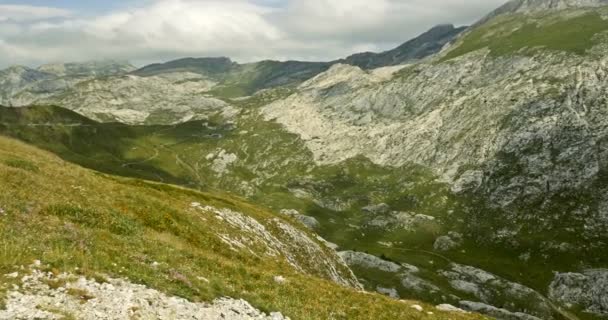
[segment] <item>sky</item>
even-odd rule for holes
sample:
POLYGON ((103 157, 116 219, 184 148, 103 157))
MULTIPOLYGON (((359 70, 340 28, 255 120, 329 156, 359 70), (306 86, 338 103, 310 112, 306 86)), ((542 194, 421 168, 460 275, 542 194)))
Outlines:
POLYGON ((18 64, 32 66, 50 63, 113 60, 129 61, 140 66, 148 63, 159 62, 185 57, 227 56, 238 62, 251 62, 265 59, 323 61, 344 57, 357 52, 372 51, 376 52, 393 48, 438 24, 451 23, 459 26, 471 24, 502 4, 504 0, 236 0, 0 0, 0 67, 18 64))

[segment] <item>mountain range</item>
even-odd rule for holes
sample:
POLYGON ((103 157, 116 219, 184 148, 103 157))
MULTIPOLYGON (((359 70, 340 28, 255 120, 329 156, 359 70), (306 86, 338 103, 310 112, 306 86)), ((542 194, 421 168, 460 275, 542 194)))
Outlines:
MULTIPOLYGON (((136 237, 125 238, 146 244, 160 237, 168 248, 194 249, 201 257, 214 254, 197 247, 205 242, 190 232, 222 242, 223 261, 235 267, 223 273, 207 265, 201 267, 217 275, 212 286, 194 281, 199 265, 176 269, 178 257, 164 252, 126 248, 120 259, 164 260, 171 279, 173 269, 188 280, 155 281, 153 270, 127 267, 129 279, 191 299, 224 296, 244 299, 262 311, 278 311, 295 319, 306 318, 302 301, 315 296, 313 287, 329 281, 314 302, 314 318, 412 318, 449 319, 487 316, 499 319, 606 319, 608 315, 608 146, 608 58, 608 1, 597 0, 514 0, 495 10, 468 28, 440 25, 393 50, 381 53, 362 53, 331 62, 265 61, 240 65, 227 58, 188 58, 136 68, 126 63, 100 63, 45 66, 35 69, 11 67, 0 74, 0 133, 54 153, 64 160, 10 139, 0 139, 0 168, 16 176, 1 181, 0 209, 22 228, 43 228, 18 215, 26 211, 43 212, 44 223, 79 225, 92 247, 113 231, 91 221, 83 207, 101 211, 111 219, 121 219, 121 209, 136 227, 136 237), (60 184, 79 187, 78 177, 85 177, 88 203, 66 191, 53 196, 52 181, 67 174, 60 184), (171 214, 160 231, 144 212, 154 212, 156 206, 171 214), (278 275, 283 299, 263 279, 273 278, 263 270, 278 275), (30 200, 38 188, 50 196, 51 205, 30 200), (360 288, 387 296, 372 295, 377 308, 361 297, 360 288), (247 216, 257 221, 279 242, 269 240, 247 216), (274 264, 268 249, 287 260, 287 265, 274 264), (213 226, 197 222, 199 206, 213 226), (235 272, 240 274, 239 282, 220 284, 235 272), (330 300, 331 292, 343 292, 346 301, 330 300), (334 312, 319 301, 338 303, 334 312), (30 190, 18 181, 35 181, 30 190), (292 234, 290 225, 306 236, 292 234), (250 270, 251 261, 264 264, 250 270), (62 161, 93 169, 95 173, 62 161)), ((91 261, 85 253, 78 261, 113 278, 121 276, 98 255, 91 261)), ((43 258, 57 267, 61 250, 43 258)), ((12 235, 0 227, 0 240, 12 235)), ((61 244, 63 234, 57 232, 52 240, 61 244)), ((99 248, 106 256, 110 249, 99 248)))

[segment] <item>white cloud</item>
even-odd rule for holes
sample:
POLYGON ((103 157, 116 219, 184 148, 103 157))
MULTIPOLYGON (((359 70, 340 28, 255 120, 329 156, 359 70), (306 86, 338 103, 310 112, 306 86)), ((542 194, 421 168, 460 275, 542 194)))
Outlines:
POLYGON ((390 14, 391 4, 388 0, 376 0, 372 1, 366 0, 293 0, 289 5, 285 11, 281 12, 283 21, 287 26, 291 26, 297 31, 303 33, 309 33, 317 35, 323 34, 328 35, 346 33, 344 32, 354 33, 359 31, 377 27, 390 14))
POLYGON ((35 64, 50 62, 102 59, 126 59, 137 62, 150 62, 188 56, 229 56, 240 61, 250 61, 262 59, 293 59, 322 60, 344 56, 365 49, 387 48, 405 41, 439 23, 453 22, 457 24, 471 23, 500 4, 503 0, 487 0, 481 3, 473 0, 277 0, 152 0, 131 9, 85 18, 61 9, 13 5, 0 5, 0 65, 20 63, 35 64))
POLYGON ((37 6, 21 5, 0 5, 0 21, 33 21, 42 19, 57 18, 64 18, 71 15, 70 11, 63 9, 48 7, 37 6))
POLYGON ((178 49, 190 51, 198 51, 207 49, 214 46, 223 46, 230 47, 235 45, 242 48, 260 41, 269 41, 278 40, 281 32, 263 18, 268 9, 250 4, 244 1, 215 1, 161 0, 149 7, 144 8, 127 13, 118 13, 98 18, 88 25, 86 31, 91 34, 108 39, 123 37, 135 39, 148 49, 165 50, 178 49))

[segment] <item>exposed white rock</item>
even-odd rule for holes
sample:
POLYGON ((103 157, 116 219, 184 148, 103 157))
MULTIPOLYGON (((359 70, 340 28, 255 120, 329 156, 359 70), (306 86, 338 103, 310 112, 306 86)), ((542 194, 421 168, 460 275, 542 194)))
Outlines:
POLYGON ((338 253, 344 260, 348 265, 354 265, 367 268, 372 268, 380 270, 387 272, 397 272, 403 268, 400 265, 393 262, 387 261, 375 256, 361 252, 349 251, 343 251, 338 253))
POLYGON ((462 235, 456 232, 449 232, 448 235, 438 237, 434 243, 434 249, 438 251, 447 251, 452 250, 459 247, 462 243, 463 239, 462 235))
POLYGON ((424 311, 423 307, 419 305, 412 305, 410 306, 413 310, 414 309, 420 312, 424 311))
POLYGON ((498 154, 514 154, 527 171, 512 181, 490 190, 490 202, 499 207, 505 207, 523 195, 519 190, 526 185, 526 196, 547 194, 547 190, 559 190, 564 187, 577 188, 594 177, 599 172, 597 138, 605 134, 603 123, 604 111, 596 102, 607 94, 602 90, 608 70, 608 59, 597 52, 593 59, 544 51, 536 56, 513 56, 496 59, 483 50, 460 58, 453 63, 422 63, 406 67, 389 82, 380 82, 372 75, 352 66, 336 66, 303 84, 295 95, 262 108, 266 119, 276 121, 302 138, 318 164, 333 164, 362 154, 378 165, 393 166, 415 163, 432 168, 448 182, 456 182, 452 191, 459 192, 488 187, 485 178, 506 165, 498 154), (463 167, 481 167, 485 170, 474 169, 458 174, 463 167), (561 150, 552 159, 551 150, 561 150), (534 146, 539 140, 544 142, 540 148, 534 146))
POLYGON ((285 277, 281 276, 275 276, 273 279, 276 283, 281 284, 287 283, 285 282, 287 281, 285 277))
POLYGON ((508 310, 500 308, 495 307, 487 304, 477 302, 465 301, 461 301, 460 305, 464 308, 471 311, 489 315, 498 319, 511 320, 542 320, 543 318, 536 317, 522 312, 512 312, 508 310))
MULTIPOLYGON (((394 211, 386 213, 380 213, 383 211, 376 211, 375 215, 371 215, 367 222, 365 222, 365 227, 373 227, 388 230, 402 229, 408 231, 414 231, 419 228, 435 222, 435 217, 427 215, 410 212, 402 212, 394 211)), ((379 210, 378 208, 373 210, 379 210)))
POLYGON ((292 209, 284 209, 279 212, 282 214, 287 215, 292 217, 299 221, 307 227, 312 230, 317 229, 320 225, 319 221, 316 218, 309 216, 301 214, 296 210, 292 209))
POLYGON ((20 290, 10 291, 5 302, 6 308, 0 311, 0 319, 63 319, 67 317, 86 320, 109 319, 124 320, 135 319, 193 319, 210 320, 231 319, 235 320, 258 319, 276 320, 289 319, 278 313, 265 314, 253 307, 246 301, 228 298, 217 299, 212 303, 194 303, 182 298, 173 297, 142 285, 134 284, 124 279, 116 279, 108 278, 106 284, 68 274, 61 274, 56 277, 51 273, 46 273, 33 269, 31 276, 25 277, 20 290), (59 280, 68 282, 65 287, 51 288, 47 285, 49 280, 59 280))
POLYGON ((503 311, 515 314, 523 318, 512 318, 515 319, 524 319, 551 318, 552 308, 541 294, 532 289, 517 283, 511 282, 498 276, 483 270, 469 266, 451 263, 448 270, 440 271, 439 274, 447 278, 451 286, 458 291, 474 296, 482 303, 476 304, 472 302, 462 305, 466 310, 477 311, 494 316, 503 310, 501 309, 492 307, 493 304, 500 304, 505 310, 503 311), (517 305, 531 305, 535 308, 524 310, 518 309, 517 305), (505 304, 505 296, 509 298, 505 304), (532 318, 527 318, 523 315, 528 315, 532 318))
POLYGON ((233 153, 227 153, 225 149, 220 149, 217 154, 212 157, 214 159, 212 163, 211 169, 217 173, 221 175, 227 172, 229 166, 236 162, 238 159, 237 155, 233 153))
POLYGON ((462 309, 449 304, 441 304, 436 306, 436 309, 442 311, 447 312, 451 312, 466 313, 466 311, 462 309))
POLYGON ((417 267, 413 265, 405 263, 401 263, 401 265, 404 269, 406 271, 410 273, 416 273, 420 272, 420 269, 417 267))
POLYGON ((457 193, 461 193, 464 191, 469 191, 474 190, 478 188, 482 185, 484 173, 478 170, 471 170, 462 174, 458 179, 454 181, 451 188, 452 192, 457 193))
POLYGON ((498 10, 499 13, 527 13, 552 10, 562 10, 572 8, 595 7, 606 5, 608 5, 608 1, 604 0, 512 0, 505 5, 505 6, 498 10))
POLYGON ((251 247, 265 248, 265 254, 272 258, 283 257, 296 271, 311 273, 333 281, 341 285, 358 288, 362 287, 350 269, 340 256, 332 249, 313 239, 305 232, 281 220, 276 218, 261 222, 247 215, 226 208, 222 209, 206 206, 208 207, 196 207, 203 212, 214 215, 218 219, 226 223, 233 231, 218 231, 217 237, 232 249, 237 251, 244 250, 255 254, 251 247))
POLYGON ((99 78, 68 85, 62 94, 55 92, 47 96, 31 96, 26 104, 32 103, 58 105, 71 109, 92 119, 102 121, 117 121, 130 124, 139 124, 147 122, 156 123, 174 123, 186 120, 204 119, 212 115, 221 115, 227 118, 233 117, 236 113, 236 109, 222 101, 202 94, 215 86, 212 82, 195 78, 188 74, 170 74, 151 77, 123 76, 99 78))
POLYGON ((587 312, 604 316, 608 315, 608 269, 596 269, 592 270, 586 270, 581 273, 557 273, 549 288, 549 297, 553 300, 568 306, 578 306, 582 308, 587 312))
POLYGON ((376 289, 377 292, 390 297, 394 299, 399 299, 400 297, 396 289, 394 288, 386 288, 378 286, 376 289))
MULTIPOLYGON (((18 106, 23 103, 14 97, 25 88, 33 87, 37 87, 37 84, 45 84, 35 90, 40 93, 38 94, 45 96, 49 94, 49 91, 53 92, 64 87, 63 81, 55 82, 55 75, 21 66, 14 66, 0 71, 0 105, 14 106, 18 106), (44 88, 49 90, 41 90, 44 88)), ((24 103, 28 104, 29 102, 24 103)))
POLYGON ((333 250, 337 250, 339 247, 340 246, 334 243, 330 242, 318 235, 316 235, 317 240, 318 240, 324 244, 324 245, 333 250))
POLYGON ((379 204, 369 205, 362 208, 363 211, 366 212, 373 214, 385 214, 390 212, 391 211, 390 207, 386 204, 385 203, 381 203, 379 204))
POLYGON ((417 275, 412 272, 405 271, 400 274, 401 282, 400 282, 403 287, 414 292, 425 294, 436 294, 441 292, 441 289, 437 286, 429 281, 426 280, 417 275))

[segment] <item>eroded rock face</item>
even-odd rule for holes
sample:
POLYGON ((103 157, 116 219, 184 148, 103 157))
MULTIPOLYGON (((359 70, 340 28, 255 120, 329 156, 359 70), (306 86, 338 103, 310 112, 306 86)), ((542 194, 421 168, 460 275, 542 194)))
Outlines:
POLYGON ((589 203, 555 213, 552 217, 532 216, 526 207, 553 197, 574 195, 594 184, 607 164, 608 154, 603 145, 608 136, 606 121, 608 112, 603 103, 608 97, 604 88, 608 85, 608 58, 602 54, 604 47, 600 43, 585 56, 551 51, 539 51, 534 55, 491 56, 485 49, 446 62, 414 64, 392 72, 367 72, 352 66, 338 65, 301 85, 296 93, 286 99, 272 103, 262 109, 266 119, 282 124, 286 130, 299 135, 313 155, 317 165, 334 164, 358 156, 364 156, 379 165, 398 167, 413 163, 433 169, 442 179, 452 185, 452 193, 478 196, 493 210, 500 210, 509 236, 502 239, 512 245, 521 234, 514 226, 532 221, 546 232, 552 232, 552 225, 577 214, 577 232, 589 238, 607 228, 605 214, 599 214, 596 206, 589 203))
POLYGON ((597 270, 587 270, 581 273, 557 273, 553 281, 549 287, 549 297, 553 300, 557 301, 569 307, 577 306, 584 309, 587 312, 603 316, 608 316, 608 269, 601 269, 597 270))
MULTIPOLYGON (((298 93, 285 100, 268 105, 264 110, 267 120, 273 119, 284 125, 287 130, 300 135, 314 155, 318 163, 336 163, 356 155, 363 155, 380 165, 397 166, 410 162, 422 164, 436 169, 451 181, 457 178, 464 179, 467 184, 480 185, 484 173, 475 170, 458 178, 454 169, 467 164, 481 164, 495 157, 497 153, 518 150, 521 157, 534 161, 539 154, 522 154, 522 149, 540 137, 551 143, 567 157, 575 146, 579 149, 590 149, 594 144, 585 131, 569 135, 567 142, 558 139, 565 129, 593 127, 586 119, 602 113, 602 109, 590 108, 585 114, 576 110, 584 104, 575 96, 584 90, 595 91, 594 98, 598 95, 606 74, 605 61, 591 62, 572 56, 549 53, 536 57, 488 58, 482 51, 459 59, 456 63, 422 64, 407 67, 387 82, 380 79, 372 72, 367 73, 355 67, 339 65, 303 84, 298 93), (554 79, 559 79, 564 82, 556 85, 554 79), (538 101, 539 105, 530 105, 530 101, 538 101)), ((568 173, 568 178, 579 174, 581 181, 597 172, 591 160, 590 167, 576 168, 575 173, 568 173)))
POLYGON ((224 230, 218 230, 217 237, 234 251, 248 251, 253 252, 251 248, 256 248, 256 252, 263 251, 268 258, 283 258, 296 270, 304 273, 313 274, 335 282, 344 286, 356 288, 361 288, 361 285, 348 266, 335 251, 305 232, 277 218, 262 222, 241 213, 226 208, 220 209, 208 206, 204 207, 197 203, 192 203, 192 208, 226 223, 228 228, 224 230))

